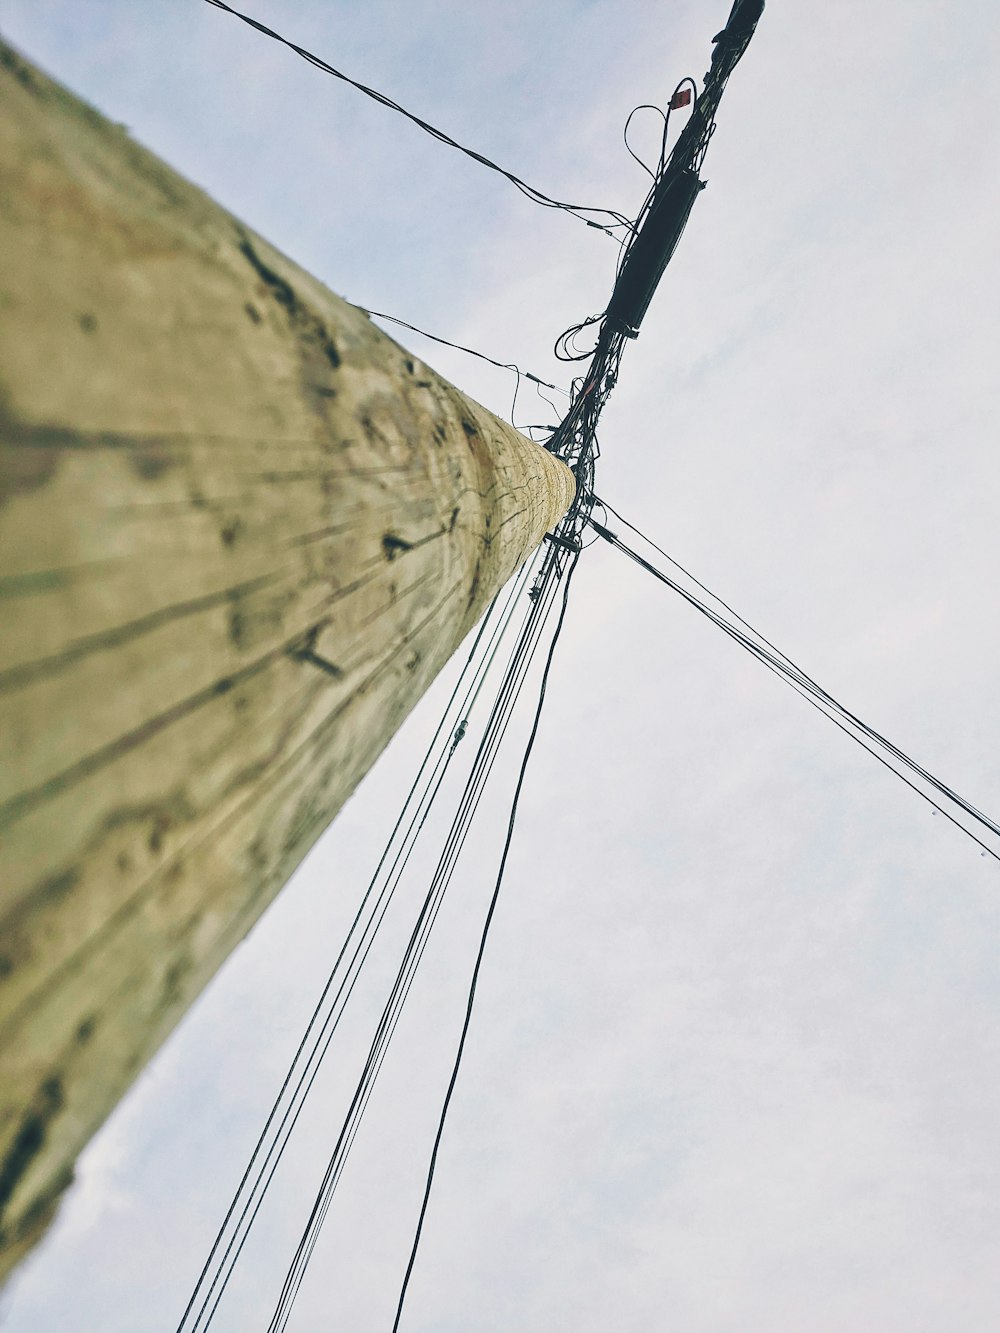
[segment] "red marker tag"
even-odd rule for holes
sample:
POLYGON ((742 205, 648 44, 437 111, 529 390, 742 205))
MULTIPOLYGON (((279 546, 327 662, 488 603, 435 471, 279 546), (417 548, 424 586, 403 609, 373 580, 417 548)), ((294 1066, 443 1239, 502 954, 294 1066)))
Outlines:
POLYGON ((692 93, 689 87, 674 93, 668 105, 670 110, 677 109, 689 105, 692 99, 692 93))

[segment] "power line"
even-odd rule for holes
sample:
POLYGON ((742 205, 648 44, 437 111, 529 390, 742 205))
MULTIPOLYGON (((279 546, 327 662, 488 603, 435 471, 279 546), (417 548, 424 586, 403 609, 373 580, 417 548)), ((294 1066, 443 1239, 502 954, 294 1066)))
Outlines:
POLYGON ((331 1041, 358 974, 381 923, 457 747, 451 731, 460 729, 473 707, 519 599, 531 575, 533 561, 527 561, 505 594, 498 594, 484 616, 468 656, 335 961, 180 1322, 177 1333, 184 1333, 199 1296, 202 1302, 190 1326, 190 1333, 210 1325, 331 1041), (358 930, 409 810, 412 814, 381 891, 370 912, 338 988, 333 992, 344 958, 358 930), (439 751, 437 760, 420 788, 435 748, 439 751), (453 706, 464 688, 464 694, 456 714, 453 706), (497 621, 490 631, 491 618, 497 621))
POLYGON ((558 641, 564 624, 571 581, 579 556, 578 552, 573 558, 566 576, 560 613, 550 644, 542 676, 533 723, 523 757, 512 801, 506 836, 494 889, 487 912, 469 987, 464 1018, 454 1062, 442 1107, 429 1162, 424 1191, 409 1258, 403 1279, 393 1326, 393 1333, 397 1332, 420 1241, 434 1177, 435 1170, 448 1112, 460 1069, 470 1025, 480 971, 502 883, 515 825, 520 797, 529 761, 538 731, 549 675, 558 641))
MULTIPOLYGON (((599 325, 593 353, 573 351, 562 359, 590 359, 589 369, 574 381, 569 409, 546 446, 570 465, 576 477, 576 494, 568 512, 555 529, 529 593, 531 603, 505 671, 450 830, 418 914, 359 1079, 273 1312, 268 1333, 284 1333, 335 1191, 438 914, 555 599, 556 587, 565 574, 562 606, 546 660, 533 724, 516 784, 502 857, 473 972, 458 1049, 435 1137, 421 1208, 395 1317, 398 1326, 425 1219, 441 1140, 469 1029, 477 981, 509 851, 521 789, 537 731, 555 646, 564 622, 570 583, 595 501, 593 483, 598 418, 614 386, 626 339, 636 336, 639 321, 680 236, 674 203, 664 212, 660 202, 681 177, 696 177, 714 127, 714 113, 726 79, 745 48, 762 7, 762 0, 736 0, 726 29, 718 37, 705 89, 669 160, 665 152, 670 109, 691 102, 683 80, 665 112, 660 166, 635 227, 619 213, 558 203, 439 131, 383 95, 351 79, 312 54, 220 0, 206 0, 288 47, 317 67, 403 115, 435 137, 503 175, 535 202, 581 215, 590 211, 614 219, 611 227, 582 218, 610 235, 623 226, 631 238, 624 249, 608 307, 563 337, 564 349, 577 331, 599 325)), ((425 784, 383 889, 370 912, 326 1017, 319 1021, 335 976, 390 850, 386 848, 247 1169, 181 1322, 181 1333, 199 1295, 204 1293, 190 1333, 210 1325, 344 1009, 444 775, 441 753, 425 784), (265 1156, 262 1149, 298 1063, 298 1079, 265 1156), (243 1203, 220 1262, 217 1257, 242 1195, 243 1203), (213 1263, 217 1271, 205 1288, 213 1263)), ((434 339, 517 373, 521 370, 444 339, 434 339)), ((464 715, 444 761, 445 769, 467 724, 464 715)), ((424 772, 434 746, 443 734, 447 709, 420 771, 424 772)), ((474 703, 485 679, 485 671, 469 687, 474 703)), ((433 338, 405 321, 382 315, 414 331, 433 338)), ((390 846, 405 818, 406 804, 390 839, 390 846)), ((406 803, 412 800, 421 779, 419 772, 406 803)), ((555 388, 533 375, 526 375, 538 385, 555 388)))
POLYGON ((572 214, 589 226, 618 240, 617 231, 630 232, 632 224, 629 219, 614 210, 566 203, 552 198, 478 152, 465 146, 380 92, 353 79, 318 56, 222 0, 205 0, 211 6, 226 12, 290 49, 321 71, 348 84, 375 101, 409 120, 441 143, 453 148, 508 180, 523 194, 537 204, 572 214), (611 222, 599 222, 585 215, 608 218, 611 222))
POLYGON ((541 386, 546 387, 562 394, 567 394, 561 387, 546 381, 530 372, 521 369, 513 363, 504 363, 476 350, 433 334, 397 317, 358 306, 370 317, 384 320, 406 328, 430 340, 460 351, 482 360, 498 368, 509 370, 524 378, 541 386))
MULTIPOLYGON (((562 567, 560 553, 554 547, 541 556, 542 595, 531 600, 515 642, 466 790, 420 913, 309 1219, 286 1278, 271 1324, 276 1331, 285 1327, 351 1147, 448 886, 546 620, 562 567)), ((210 1326, 329 1045, 413 847, 444 778, 441 756, 427 779, 387 881, 364 930, 324 1020, 320 1021, 325 1001, 392 844, 388 844, 329 979, 270 1116, 179 1327, 192 1333, 210 1326), (297 1067, 301 1070, 283 1115, 265 1153, 268 1126, 273 1125, 297 1067), (310 1031, 316 1033, 303 1060, 310 1031), (242 1211, 232 1221, 242 1197, 242 1211)), ((436 742, 444 742, 445 763, 451 760, 519 600, 531 578, 535 562, 527 562, 508 593, 506 607, 492 635, 482 626, 465 668, 479 656, 461 704, 449 723, 446 709, 420 771, 424 773, 436 742)), ((467 675, 467 669, 453 692, 450 707, 467 675)), ((392 833, 398 834, 406 812, 406 806, 392 833)), ((409 793, 412 802, 421 774, 409 793)))
POLYGON ((574 382, 575 394, 569 411, 545 447, 568 462, 576 474, 578 489, 592 496, 598 419, 615 385, 626 341, 637 337, 644 315, 682 236, 695 199, 704 186, 699 174, 715 129, 715 116, 729 78, 748 46, 764 8, 764 0, 735 0, 725 27, 713 40, 714 51, 700 96, 692 79, 684 78, 676 86, 663 115, 664 125, 659 163, 652 175, 652 184, 620 257, 615 282, 606 308, 569 329, 555 342, 555 355, 563 361, 590 361, 587 370, 574 382), (670 155, 666 150, 671 111, 690 104, 691 112, 670 155), (589 326, 597 329, 594 347, 582 351, 574 341, 589 326))
POLYGON ((522 630, 501 684, 452 826, 416 921, 379 1023, 362 1073, 286 1277, 267 1333, 283 1333, 303 1280, 342 1170, 345 1153, 356 1129, 421 960, 484 789, 539 640, 562 569, 558 552, 548 551, 541 576, 545 579, 543 595, 533 602, 531 612, 522 630))
POLYGON ((686 568, 632 524, 606 501, 602 499, 596 499, 597 505, 616 516, 616 518, 656 551, 695 585, 726 610, 736 621, 790 665, 794 665, 775 645, 753 626, 746 621, 726 602, 701 582, 686 568))
MULTIPOLYGON (((624 543, 619 537, 591 517, 590 524, 601 537, 675 592, 793 688, 815 707, 978 845, 985 854, 1000 862, 1000 854, 926 791, 897 767, 893 760, 967 815, 985 831, 1000 838, 1000 825, 839 702, 791 660, 727 607, 740 628, 624 543)), ((708 593, 720 605, 726 605, 713 594, 708 593)))

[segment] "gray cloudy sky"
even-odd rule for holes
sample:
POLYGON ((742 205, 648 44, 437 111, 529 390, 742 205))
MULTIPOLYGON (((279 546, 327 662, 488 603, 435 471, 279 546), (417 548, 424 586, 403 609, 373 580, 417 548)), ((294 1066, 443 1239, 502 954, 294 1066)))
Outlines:
MULTIPOLYGON (((665 589, 605 547, 589 551, 577 576, 404 1322, 407 1333, 649 1333, 993 1333, 1000 1324, 997 1257, 1000 1234, 1000 873, 991 860, 665 589)), ((598 489, 847 703, 986 811, 1000 811, 998 361, 1000 166, 1000 9, 984 0, 772 1, 726 95, 693 222, 624 367, 604 422, 598 489)), ((4 34, 340 293, 554 378, 553 337, 606 302, 616 251, 596 233, 531 205, 503 183, 199 0, 5 0, 4 34)), ((91 1146, 51 1235, 1 1299, 0 1322, 12 1333, 153 1333, 175 1324, 435 717, 430 699, 91 1146)), ((633 104, 664 99, 681 74, 701 75, 729 0, 408 1, 245 0, 251 11, 556 196, 634 211, 645 189, 619 133, 633 104)), ((500 836, 501 789, 456 881, 289 1327, 295 1333, 389 1328, 500 836)), ((319 1089, 217 1326, 233 1333, 265 1326, 392 956, 387 949, 319 1089)), ((511 377, 411 337, 408 344, 468 392, 506 414, 511 377)))

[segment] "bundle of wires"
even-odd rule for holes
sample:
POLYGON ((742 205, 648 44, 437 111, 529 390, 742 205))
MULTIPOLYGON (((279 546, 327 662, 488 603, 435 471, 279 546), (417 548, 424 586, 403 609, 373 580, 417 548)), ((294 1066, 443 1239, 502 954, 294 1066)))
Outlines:
POLYGON ((553 198, 477 151, 466 146, 381 92, 351 77, 319 56, 222 0, 205 0, 210 6, 227 13, 289 49, 318 70, 349 85, 374 101, 408 120, 440 143, 452 148, 506 179, 527 198, 540 206, 564 212, 576 217, 587 225, 617 240, 622 232, 627 232, 630 226, 628 219, 614 209, 568 203, 553 198))
MULTIPOLYGON (((568 331, 557 345, 557 357, 591 364, 573 383, 569 409, 545 446, 568 464, 576 476, 576 494, 568 513, 509 588, 491 606, 299 1046, 178 1327, 178 1333, 203 1333, 210 1327, 363 967, 495 662, 508 655, 459 804, 429 884, 421 900, 359 1076, 272 1313, 267 1333, 281 1333, 287 1326, 325 1220, 484 791, 530 671, 548 636, 548 647, 529 736, 512 797, 505 842, 470 981, 463 1024, 429 1162, 423 1197, 393 1327, 398 1327, 426 1213, 440 1144, 468 1033, 479 971, 499 894, 527 763, 536 735, 554 650, 563 624, 571 579, 595 502, 593 487, 599 417, 614 387, 626 341, 635 336, 645 308, 683 228, 685 189, 690 193, 714 127, 714 116, 725 82, 747 45, 764 0, 736 0, 726 29, 720 34, 704 89, 672 153, 667 156, 668 107, 659 164, 635 225, 615 213, 558 203, 388 100, 220 0, 207 0, 290 47, 313 64, 405 116, 439 139, 502 174, 535 201, 582 215, 604 213, 607 223, 583 219, 610 232, 621 223, 628 232, 607 310, 568 331), (592 351, 578 351, 574 337, 596 325, 597 339, 592 351), (561 600, 554 630, 549 627, 561 600)), ((684 79, 671 99, 672 105, 690 81, 684 79)))
MULTIPOLYGON (((659 161, 655 170, 648 168, 653 181, 620 256, 612 294, 605 310, 568 329, 555 343, 555 355, 563 361, 590 361, 588 371, 574 383, 574 394, 569 413, 545 446, 570 464, 577 476, 578 489, 592 491, 597 420, 616 382, 625 341, 636 337, 650 300, 683 233, 694 201, 703 186, 699 173, 715 128, 715 115, 727 81, 747 48, 763 9, 763 0, 735 0, 726 27, 714 39, 715 50, 699 96, 692 78, 682 79, 675 88, 662 115, 664 123, 659 161), (692 111, 672 151, 667 151, 671 111, 692 101, 692 111), (576 340, 589 326, 598 330, 591 350, 579 350, 576 340)), ((626 148, 628 127, 635 110, 625 125, 626 148)))
MULTIPOLYGON (((565 577, 563 607, 575 556, 553 543, 536 554, 489 609, 346 938, 340 950, 180 1322, 177 1333, 204 1333, 212 1324, 302 1110, 433 805, 497 663, 506 660, 460 802, 414 922, 308 1218, 290 1262, 268 1329, 276 1333, 286 1326, 343 1171, 474 818, 530 672, 550 629, 560 583, 565 577)), ((502 864, 487 919, 487 929, 500 887, 502 864)), ((546 668, 536 711, 533 741, 547 674, 546 668)), ((549 663, 562 617, 555 633, 549 633, 549 663)), ((514 803, 506 845, 513 830, 514 803)))

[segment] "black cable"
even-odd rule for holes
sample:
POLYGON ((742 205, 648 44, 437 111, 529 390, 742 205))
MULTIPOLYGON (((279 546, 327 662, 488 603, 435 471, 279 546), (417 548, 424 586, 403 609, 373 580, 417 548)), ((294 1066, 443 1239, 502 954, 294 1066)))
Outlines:
POLYGON ((820 697, 840 714, 900 760, 944 795, 953 800, 991 831, 1000 836, 1000 826, 938 779, 918 763, 832 697, 808 674, 728 605, 627 521, 622 519, 632 530, 690 578, 693 582, 727 610, 741 624, 776 654, 806 687, 810 693, 820 697))
POLYGON ((599 324, 603 318, 603 311, 587 318, 566 330, 555 342, 553 351, 557 359, 568 362, 583 361, 592 356, 596 350, 596 346, 581 352, 575 345, 574 339, 585 329, 599 324))
POLYGON ((458 855, 468 830, 468 823, 478 805, 480 790, 471 806, 451 852, 451 862, 429 891, 381 1021, 353 1101, 325 1175, 310 1218, 291 1266, 269 1329, 271 1333, 279 1333, 284 1330, 326 1217, 334 1192, 380 1069, 438 913, 458 855))
MULTIPOLYGON (((523 628, 508 667, 449 836, 419 914, 376 1031, 366 1062, 297 1248, 290 1265, 268 1331, 278 1333, 285 1327, 324 1221, 335 1185, 343 1165, 345 1146, 353 1140, 356 1120, 363 1110, 398 1018, 433 925, 501 742, 547 611, 536 601, 523 628)), ((546 556, 546 568, 555 568, 552 560, 546 556)))
MULTIPOLYGON (((607 311, 584 321, 560 341, 568 359, 592 359, 586 374, 575 381, 568 413, 545 446, 569 463, 578 487, 569 512, 557 529, 558 541, 546 553, 541 573, 532 590, 533 608, 527 617, 515 655, 526 649, 518 659, 518 670, 512 674, 509 666, 430 890, 426 897, 365 1066, 318 1195, 291 1265, 272 1320, 272 1329, 284 1329, 351 1144, 352 1144, 443 897, 465 840, 551 605, 550 596, 563 572, 563 557, 559 549, 567 547, 577 553, 568 566, 570 575, 575 570, 582 533, 595 501, 592 488, 594 462, 599 455, 596 436, 597 421, 617 379, 625 336, 634 336, 637 320, 612 322, 607 311), (593 351, 580 352, 572 339, 590 325, 598 325, 598 337, 593 351)), ((358 89, 362 93, 411 120, 440 141, 503 175, 528 197, 545 206, 572 212, 590 226, 614 235, 615 229, 624 228, 630 236, 617 271, 620 279, 640 226, 650 209, 660 181, 654 176, 654 186, 639 215, 639 224, 634 225, 617 212, 559 203, 524 183, 522 180, 444 134, 377 91, 362 85, 257 21, 219 0, 206 0, 288 47, 318 68, 358 89), (582 216, 585 213, 601 214, 613 220, 609 226, 582 216)), ((738 33, 732 27, 739 6, 761 7, 762 0, 738 0, 712 61, 712 68, 706 77, 706 91, 698 100, 670 161, 681 157, 681 145, 695 166, 700 165, 714 126, 713 115, 723 85, 743 50, 753 29, 738 33)), ((473 977, 473 984, 452 1081, 444 1105, 410 1262, 403 1283, 397 1315, 397 1325, 419 1242, 439 1144, 468 1029, 476 980, 511 840, 514 820, 527 762, 535 736, 555 644, 564 620, 569 585, 568 577, 563 605, 544 671, 538 708, 515 794, 502 863, 473 977)), ((286 1144, 287 1134, 277 1149, 277 1156, 255 1206, 247 1230, 243 1234, 209 1315, 212 1318, 286 1144)), ((321 1047, 321 1060, 332 1038, 332 1028, 323 1039, 329 1017, 325 1020, 293 1096, 294 1101, 307 1078, 303 1100, 311 1088, 319 1064, 309 1073, 312 1056, 321 1047)), ((473 354, 502 368, 513 369, 520 383, 521 372, 517 368, 446 340, 435 340, 473 354)), ((372 922, 387 890, 384 888, 348 967, 349 978, 372 922)), ((346 995, 351 995, 374 935, 364 948, 346 995)), ((237 1201, 235 1200, 198 1285, 201 1286, 237 1201)), ((431 802, 440 786, 432 774, 424 793, 431 792, 431 802)), ((423 827, 428 807, 420 818, 422 800, 419 802, 409 829, 419 817, 419 828, 423 827)), ((316 1014, 295 1058, 298 1060, 317 1019, 316 1014)), ((237 1227, 242 1226, 254 1193, 252 1192, 241 1214, 237 1227)), ((394 317, 380 315, 419 333, 434 338, 394 317)), ((277 1112, 277 1102, 258 1146, 259 1149, 277 1112)), ((274 1144, 255 1183, 254 1191, 263 1178, 274 1144)), ((670 111, 664 115, 663 157, 670 111)), ((235 1243, 235 1234, 223 1257, 223 1268, 235 1243)), ((525 377, 545 387, 556 388, 530 374, 525 377)), ((279 1128, 280 1136, 291 1113, 287 1110, 279 1128)), ((294 1127, 303 1102, 299 1102, 290 1126, 294 1127)), ((390 879, 406 846, 406 838, 391 872, 390 879)), ((211 1287, 197 1318, 200 1322, 207 1300, 211 1298, 211 1287)), ((376 931, 387 910, 387 900, 379 915, 376 931)), ((182 1321, 183 1326, 199 1288, 197 1288, 182 1321)), ((346 984, 346 978, 334 999, 334 1008, 346 984)), ((278 1100, 286 1091, 293 1070, 290 1071, 278 1100)), ((394 831, 393 838, 402 822, 406 806, 394 831)), ((404 868, 410 851, 405 851, 404 868)), ((247 1174, 240 1187, 246 1185, 247 1174)))
POLYGON ((525 750, 513 798, 506 836, 494 890, 490 901, 472 974, 464 1018, 453 1068, 446 1092, 432 1149, 421 1206, 392 1329, 397 1333, 408 1287, 415 1262, 431 1192, 437 1160, 448 1112, 458 1077, 470 1025, 479 975, 501 887, 514 829, 520 797, 528 764, 537 734, 553 657, 564 623, 572 578, 579 556, 574 556, 567 572, 559 618, 549 648, 543 672, 533 724, 525 750))
MULTIPOLYGON (((724 30, 714 39, 715 48, 700 97, 694 81, 687 76, 676 85, 665 110, 660 160, 655 172, 640 160, 628 144, 628 128, 637 108, 629 115, 624 132, 626 150, 650 173, 652 184, 621 251, 614 287, 604 312, 570 329, 556 342, 556 356, 565 360, 585 360, 592 356, 590 376, 602 384, 601 403, 611 391, 620 353, 619 339, 637 337, 645 312, 686 227, 694 202, 704 185, 699 176, 715 126, 715 115, 727 82, 746 49, 763 9, 764 0, 736 0, 724 30), (672 151, 667 155, 670 113, 680 105, 691 105, 691 113, 672 151), (594 322, 600 325, 592 352, 581 352, 572 341, 581 330, 594 322), (690 98, 682 102, 681 95, 689 86, 690 98)), ((567 428, 550 448, 563 458, 573 447, 572 433, 567 428)))
POLYGON ((376 1076, 412 982, 494 762, 548 610, 536 603, 514 649, 474 766, 448 838, 377 1031, 354 1101, 327 1169, 313 1211, 290 1268, 270 1329, 277 1333, 284 1328, 328 1208, 334 1185, 342 1166, 342 1143, 362 1091, 376 1076))
MULTIPOLYGON (((341 1015, 349 999, 359 978, 361 970, 373 946, 375 937, 385 917, 415 844, 425 824, 435 799, 445 778, 447 767, 455 751, 461 731, 461 725, 446 755, 442 757, 445 766, 441 767, 442 760, 439 760, 439 766, 431 776, 430 783, 437 775, 437 781, 425 803, 422 812, 419 804, 407 834, 409 845, 404 844, 397 856, 390 874, 390 878, 384 887, 374 910, 381 911, 373 929, 370 924, 366 929, 371 929, 371 935, 366 946, 363 937, 355 953, 348 971, 350 976, 350 968, 357 964, 341 1005, 341 1015), (363 945, 365 950, 358 961, 358 954, 363 945), (419 822, 414 833, 414 825, 419 817, 419 822)), ((523 589, 533 563, 529 560, 524 566, 513 586, 506 611, 496 630, 486 651, 486 655, 475 674, 464 699, 460 712, 463 726, 474 707, 491 666, 496 656, 503 635, 511 620, 519 589, 523 589)), ((310 1090, 332 1040, 336 1026, 335 1021, 328 1031, 317 1061, 305 1090, 289 1131, 293 1128, 310 1090)), ((339 1152, 341 1157, 335 1180, 339 1178, 339 1174, 343 1167, 343 1163, 346 1158, 346 1147, 341 1152, 342 1136, 335 1149, 331 1164, 332 1169, 339 1152)), ((373 1075, 369 1075, 367 1069, 362 1078, 362 1083, 359 1087, 364 1085, 366 1077, 370 1080, 376 1076, 381 1064, 381 1057, 373 1075)), ((346 1132, 353 1113, 355 1103, 353 1103, 343 1127, 346 1132)), ((316 1236, 321 1225, 328 1204, 328 1199, 317 1224, 316 1236)), ((347 1142, 348 1148, 353 1139, 357 1126, 355 1125, 347 1142)), ((269 1184, 278 1164, 277 1159, 266 1184, 269 1184)), ((301 1280, 301 1274, 291 1296, 292 1302, 301 1280)), ((346 978, 334 1000, 340 997, 346 984, 346 978)), ((362 1107, 366 1104, 371 1092, 369 1085, 362 1107)), ((254 1211, 254 1218, 263 1200, 263 1193, 254 1211)), ((393 1025, 385 1039, 387 1043, 395 1026, 394 1018, 393 1025)), ((314 1236, 309 1248, 309 1255, 317 1237, 314 1236)), ((377 1034, 375 1045, 381 1040, 377 1034)), ((285 1151, 283 1144, 281 1152, 285 1151)))
MULTIPOLYGON (((422 778, 503 593, 499 593, 483 617, 464 667, 453 689, 371 879, 326 982, 225 1217, 177 1329, 182 1332, 263 1147, 309 1039, 317 1023, 346 952, 372 894, 422 778)), ((192 1333, 198 1328, 220 1277, 223 1281, 204 1326, 211 1321, 259 1208, 335 1030, 336 1024, 327 1031, 343 989, 344 982, 333 999, 333 1008, 321 1026, 292 1096, 292 1104, 285 1113, 237 1222, 235 1232, 221 1259, 219 1271, 208 1290, 192 1326, 192 1333), (221 1277, 260 1183, 276 1150, 277 1155, 225 1277, 221 1277), (288 1118, 307 1078, 306 1089, 282 1140, 288 1118), (324 1039, 319 1058, 310 1074, 309 1070, 324 1039)), ((478 694, 477 679, 480 684, 493 661, 502 634, 516 603, 518 589, 525 585, 531 565, 528 561, 511 584, 505 608, 487 643, 485 661, 475 668, 461 708, 462 716, 468 714, 478 694)), ((390 871, 389 878, 373 910, 377 912, 388 887, 397 884, 412 850, 411 832, 444 761, 445 768, 454 751, 454 742, 450 751, 443 751, 420 800, 390 871)), ((424 810, 424 820, 443 777, 443 771, 424 810)), ((348 976, 369 928, 366 927, 348 970, 348 976)))
MULTIPOLYGON (((290 1270, 270 1329, 277 1333, 284 1328, 313 1251, 343 1165, 344 1155, 341 1146, 353 1116, 360 1116, 391 1039, 423 954, 488 778, 538 636, 540 624, 548 613, 532 609, 532 628, 523 632, 492 716, 500 722, 482 741, 476 770, 471 777, 427 895, 377 1031, 366 1066, 316 1201, 320 1208, 311 1217, 290 1270), (364 1089, 364 1099, 358 1106, 358 1099, 364 1089)), ((353 1141, 356 1123, 347 1142, 353 1141)))
POLYGON ((221 0, 205 0, 211 6, 226 12, 287 47, 318 69, 348 84, 385 107, 400 114, 440 142, 455 149, 510 181, 520 192, 537 204, 572 214, 589 226, 606 234, 617 240, 616 229, 630 230, 632 224, 622 214, 610 209, 571 204, 556 200, 529 185, 519 177, 477 152, 464 146, 383 94, 353 79, 311 52, 221 0), (587 212, 613 220, 608 224, 599 222, 585 216, 587 212))
POLYGON ((752 625, 741 617, 737 611, 700 581, 687 569, 654 542, 645 534, 633 525, 612 506, 602 499, 595 498, 596 502, 615 516, 621 522, 655 550, 699 588, 732 615, 734 619, 790 665, 795 665, 783 652, 752 625))
POLYGON ((484 361, 498 368, 509 370, 521 377, 565 395, 566 391, 558 386, 543 380, 530 372, 522 370, 513 363, 502 363, 495 359, 474 349, 458 344, 439 336, 431 334, 397 317, 358 306, 368 316, 387 321, 408 329, 430 340, 468 354, 484 361))
POLYGON ((380 1025, 357 1091, 361 1098, 352 1104, 317 1200, 321 1203, 312 1226, 308 1228, 292 1266, 297 1272, 289 1271, 290 1283, 275 1313, 268 1333, 283 1333, 313 1253, 340 1177, 392 1039, 442 905, 444 897, 497 754, 495 744, 490 760, 469 808, 456 842, 451 846, 449 860, 442 876, 433 882, 425 904, 430 906, 426 916, 422 913, 414 932, 416 948, 406 954, 384 1014, 385 1023, 380 1025))
POLYGON ((1000 825, 931 773, 894 744, 842 705, 785 655, 777 650, 773 654, 742 632, 693 594, 630 548, 614 534, 591 518, 591 526, 607 541, 681 596, 787 683, 792 685, 813 706, 826 716, 980 847, 985 854, 1000 862, 1000 854, 897 768, 872 746, 878 746, 923 780, 942 796, 951 801, 989 832, 1000 837, 1000 825), (874 744, 869 745, 862 736, 874 744))
POLYGON ((666 138, 666 129, 667 113, 653 104, 640 104, 633 108, 626 120, 623 132, 623 140, 627 151, 644 171, 655 181, 657 173, 652 170, 632 149, 628 141, 628 130, 634 115, 643 110, 652 110, 658 113, 664 121, 664 143, 666 138))

